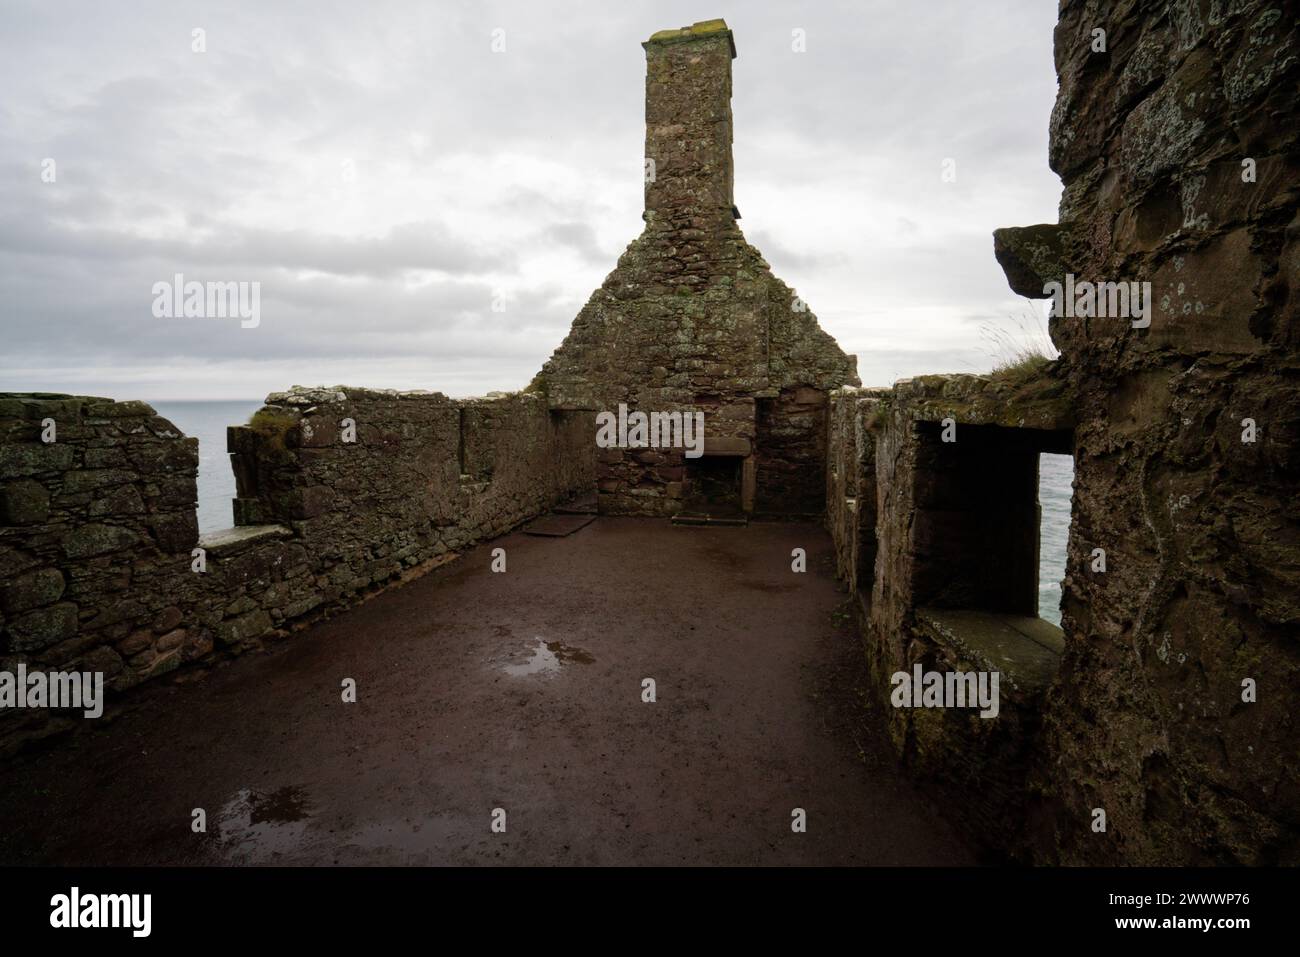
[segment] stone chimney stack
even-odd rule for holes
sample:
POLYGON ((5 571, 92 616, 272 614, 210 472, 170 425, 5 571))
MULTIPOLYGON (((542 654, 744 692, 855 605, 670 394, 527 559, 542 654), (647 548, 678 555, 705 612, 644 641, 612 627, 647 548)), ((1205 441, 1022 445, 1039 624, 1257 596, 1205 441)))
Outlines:
POLYGON ((731 61, 736 55, 732 32, 721 18, 674 30, 659 31, 643 44, 647 59, 646 100, 646 150, 645 220, 684 226, 700 226, 703 220, 719 217, 731 220, 738 218, 733 199, 731 61))
POLYGON ((815 315, 745 239, 733 203, 731 62, 736 54, 731 32, 720 19, 656 33, 642 44, 646 57, 646 176, 644 226, 574 320, 568 335, 528 388, 545 394, 554 413, 616 412, 703 416, 704 443, 689 456, 683 444, 599 448, 598 507, 606 514, 676 515, 684 511, 817 515, 826 507, 827 392, 857 382, 855 363, 818 325, 815 315))

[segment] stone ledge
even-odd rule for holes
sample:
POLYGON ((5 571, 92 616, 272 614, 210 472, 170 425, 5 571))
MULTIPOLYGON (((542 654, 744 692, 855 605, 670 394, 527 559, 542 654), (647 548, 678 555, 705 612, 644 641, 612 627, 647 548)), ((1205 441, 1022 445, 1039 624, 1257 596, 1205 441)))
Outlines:
POLYGON ((953 653, 954 657, 974 663, 982 670, 999 671, 1004 684, 1017 691, 1036 696, 1047 689, 1057 674, 1064 649, 1063 633, 1060 628, 1040 618, 982 611, 923 608, 916 611, 917 622, 921 629, 939 645, 953 653))
POLYGON ((703 450, 704 456, 720 456, 745 457, 751 454, 752 448, 749 440, 742 437, 710 437, 706 435, 704 439, 703 450))
POLYGON ((211 555, 219 557, 233 555, 260 544, 293 538, 292 529, 280 524, 263 525, 241 526, 221 530, 200 536, 198 544, 211 555))
POLYGON ((1001 228, 994 231, 994 255, 1005 274, 1009 285, 1013 292, 1031 299, 1048 299, 1043 287, 1049 282, 1062 282, 1068 269, 1065 263, 1068 227, 1063 224, 1039 224, 1034 226, 1001 228))
POLYGON ((924 376, 899 380, 885 402, 900 409, 914 421, 939 422, 950 416, 959 424, 976 425, 995 425, 1012 428, 1046 431, 1067 431, 1074 428, 1076 416, 1064 383, 1055 377, 1044 359, 1044 367, 1021 376, 953 374, 924 376))

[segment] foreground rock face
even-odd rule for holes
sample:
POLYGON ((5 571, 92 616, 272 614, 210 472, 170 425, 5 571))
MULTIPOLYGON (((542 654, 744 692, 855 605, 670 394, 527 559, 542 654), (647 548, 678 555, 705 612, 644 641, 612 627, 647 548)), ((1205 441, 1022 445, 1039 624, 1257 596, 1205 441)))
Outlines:
MULTIPOLYGON (((856 358, 846 355, 740 232, 733 197, 731 59, 736 55, 732 35, 721 20, 660 33, 647 40, 645 232, 626 249, 617 266, 576 317, 569 335, 541 371, 534 387, 545 390, 553 408, 612 410, 620 403, 646 412, 680 410, 704 413, 706 436, 748 443, 738 455, 744 458, 746 511, 816 513, 822 510, 827 390, 856 382, 856 358)), ((602 455, 599 485, 602 511, 653 514, 675 514, 698 485, 680 448, 658 455, 635 455, 613 450, 602 455)))
MULTIPOLYGON (((0 396, 0 670, 102 671, 111 690, 121 691, 190 663, 257 648, 264 640, 443 563, 479 540, 501 534, 572 494, 590 490, 594 466, 590 415, 550 412, 539 395, 454 402, 437 393, 394 393, 342 388, 275 393, 248 426, 231 427, 228 438, 237 480, 236 528, 200 540, 195 515, 198 446, 145 403, 56 395, 0 396), (53 442, 41 441, 48 422, 54 422, 53 442)), ((0 751, 61 729, 76 718, 51 719, 50 711, 0 711, 0 751)))
POLYGON ((1148 310, 1121 312, 1062 297, 1049 328, 1062 358, 1041 374, 1046 404, 995 392, 996 380, 931 376, 872 393, 846 390, 833 396, 828 513, 844 578, 855 591, 879 693, 894 670, 1002 667, 1020 680, 1004 691, 1010 711, 987 723, 943 712, 897 711, 890 730, 904 759, 953 793, 954 802, 1000 850, 1044 862, 1103 864, 1295 863, 1300 860, 1300 746, 1293 695, 1300 675, 1300 393, 1298 268, 1300 264, 1300 43, 1296 17, 1275 3, 1064 3, 1055 37, 1060 90, 1051 122, 1050 160, 1065 184, 1058 223, 996 231, 993 248, 1015 292, 1044 297, 1044 284, 1149 283, 1148 310), (1050 681, 1052 641, 1015 615, 1020 564, 1013 547, 1028 520, 1003 493, 1021 484, 1020 502, 1033 503, 1013 435, 1039 431, 1075 455, 1075 484, 1056 676, 1050 681), (996 531, 971 520, 965 493, 994 471, 1007 472, 1007 483, 984 486, 980 495, 1004 521, 996 531), (979 470, 965 468, 994 437, 969 427, 1005 430, 979 470), (932 438, 942 416, 956 429, 951 450, 932 438))
POLYGON ((1040 823, 1060 861, 1166 863, 1295 861, 1300 813, 1300 735, 1295 724, 1294 690, 1300 677, 1300 505, 1300 366, 1295 359, 1300 333, 1300 150, 1300 41, 1295 11, 1283 3, 1067 4, 1055 34, 1060 90, 1051 125, 1050 159, 1065 184, 1059 215, 1069 238, 1062 265, 1078 279, 1149 281, 1155 299, 1149 329, 1116 319, 1054 318, 1050 328, 1077 411, 1075 499, 1062 611, 1066 644, 1061 676, 1046 710, 1046 761, 1035 782, 1047 795, 1040 823), (1078 826, 1096 807, 1106 810, 1108 830, 1103 837, 1078 826), (1093 53, 1089 41, 1094 28, 1106 28, 1107 52, 1093 53), (1106 573, 1090 571, 1097 548, 1106 552, 1106 573), (1257 700, 1243 701, 1243 682, 1254 683, 1257 700))

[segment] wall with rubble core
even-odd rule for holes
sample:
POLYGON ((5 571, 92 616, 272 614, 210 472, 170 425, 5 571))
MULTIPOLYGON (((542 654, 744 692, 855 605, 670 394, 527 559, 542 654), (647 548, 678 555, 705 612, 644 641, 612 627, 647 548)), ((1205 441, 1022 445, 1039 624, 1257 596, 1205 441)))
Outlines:
MULTIPOLYGON (((454 402, 437 393, 394 393, 342 388, 274 393, 247 426, 231 426, 227 439, 237 480, 236 527, 199 539, 195 514, 198 440, 186 437, 145 403, 59 395, 0 395, 0 669, 101 670, 116 693, 187 664, 248 650, 317 616, 357 602, 381 587, 419 575, 480 541, 503 533, 592 485, 594 421, 584 413, 549 411, 544 398, 530 394, 454 402), (192 549, 205 548, 206 572, 192 571, 192 549), (42 421, 55 421, 55 442, 41 442, 42 421), (345 419, 355 422, 355 442, 342 441, 345 419)), ((80 719, 6 709, 0 716, 0 751, 60 730, 80 719)))

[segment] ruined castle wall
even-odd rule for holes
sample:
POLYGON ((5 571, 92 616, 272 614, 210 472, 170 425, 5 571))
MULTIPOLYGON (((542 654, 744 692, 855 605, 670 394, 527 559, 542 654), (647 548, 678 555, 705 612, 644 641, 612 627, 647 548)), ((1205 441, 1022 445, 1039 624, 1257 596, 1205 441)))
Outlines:
POLYGON ((800 514, 820 516, 825 508, 825 486, 824 465, 827 455, 827 392, 805 387, 784 390, 774 399, 759 401, 756 428, 756 511, 762 513, 800 514))
MULTIPOLYGON (((821 510, 824 426, 807 407, 818 393, 856 382, 856 359, 844 353, 789 286, 777 279, 759 252, 744 239, 733 200, 731 61, 736 53, 731 33, 720 20, 676 31, 664 31, 647 40, 645 228, 574 320, 568 335, 540 372, 533 386, 545 392, 554 408, 614 411, 621 402, 641 412, 703 412, 707 437, 745 440, 766 461, 753 462, 760 498, 777 511, 821 510), (764 428, 774 442, 770 450, 758 442, 757 402, 769 402, 764 428)), ((608 454, 600 462, 600 507, 603 512, 666 515, 677 513, 691 494, 691 470, 680 450, 668 453, 608 454)))
POLYGON ((931 376, 899 382, 890 390, 840 390, 832 394, 827 515, 841 577, 849 586, 863 637, 872 697, 901 760, 940 795, 977 841, 1005 856, 1029 857, 1022 814, 1034 798, 1026 779, 1040 758, 1038 747, 1044 698, 1061 660, 1058 629, 1033 617, 1037 590, 1037 454, 1069 450, 1072 414, 1061 384, 1045 371, 1019 377, 931 376), (893 676, 921 672, 1000 674, 997 716, 983 717, 973 708, 895 707, 893 676), (949 443, 941 439, 945 422, 952 426, 949 443))
POLYGON ((875 424, 874 419, 879 397, 885 391, 850 388, 833 391, 828 398, 826 465, 825 521, 835 547, 837 575, 860 607, 861 623, 865 628, 865 612, 872 592, 877 546, 877 501, 875 424))
POLYGON ((1300 744, 1293 695, 1300 676, 1300 368, 1295 355, 1300 336, 1300 149, 1300 38, 1293 4, 1216 1, 1064 4, 1055 37, 1059 92, 1051 123, 1050 163, 1062 178, 1063 270, 1090 281, 1151 281, 1155 306, 1148 329, 1120 320, 1053 318, 1051 330, 1079 410, 1074 509, 1063 603, 1066 648, 1062 676, 1048 707, 1048 753, 1038 784, 1054 796, 1043 812, 1053 859, 1069 862, 1199 863, 1297 861, 1300 805, 1300 744), (1088 828, 1095 808, 1106 811, 1105 835, 1088 828), (1092 571, 1093 549, 1106 550, 1106 572, 1092 571), (1093 30, 1106 29, 1106 51, 1092 51, 1093 30), (1246 680, 1258 687, 1256 701, 1242 700, 1246 680))
MULTIPOLYGON (((0 669, 13 671, 20 661, 32 669, 102 671, 111 690, 121 691, 195 661, 244 652, 322 613, 348 606, 380 587, 418 575, 483 539, 499 535, 576 493, 590 490, 594 469, 592 420, 583 414, 550 412, 543 397, 526 395, 456 402, 434 394, 335 389, 275 393, 250 424, 228 430, 237 487, 237 527, 199 539, 195 514, 198 445, 145 404, 84 397, 7 395, 0 400, 0 669), (55 422, 55 441, 41 442, 42 421, 55 422), (204 571, 194 571, 194 548, 203 548, 204 571), (344 420, 355 426, 355 442, 344 442, 344 420)), ((0 717, 0 749, 59 729, 77 719, 7 709, 0 717)))
MULTIPOLYGON (((118 688, 133 684, 211 650, 211 637, 186 632, 176 601, 197 588, 183 573, 198 537, 194 506, 197 446, 144 403, 68 396, 0 396, 0 636, 3 671, 24 660, 32 668, 99 670, 118 688)), ((0 735, 45 731, 47 713, 6 710, 0 717, 0 735)))
MULTIPOLYGON (((1300 28, 1285 4, 1206 2, 1063 3, 1055 43, 1060 89, 1051 122, 1050 161, 1064 183, 1059 223, 998 232, 995 249, 1015 291, 1042 297, 1044 281, 1150 282, 1149 315, 1053 316, 1049 330, 1062 355, 1047 377, 1062 388, 1068 409, 1021 416, 1022 396, 983 404, 978 394, 997 385, 963 377, 931 377, 898 384, 883 403, 875 453, 879 543, 866 644, 879 692, 890 671, 922 660, 938 667, 997 666, 996 645, 966 608, 926 608, 964 602, 925 576, 926 548, 950 549, 971 527, 956 513, 932 522, 925 507, 947 494, 922 436, 945 413, 959 423, 1067 433, 1076 462, 1058 666, 1039 659, 1015 704, 1015 720, 960 726, 942 712, 894 710, 890 731, 908 763, 965 782, 965 801, 986 794, 1026 816, 1007 844, 1042 862, 1105 864, 1295 863, 1300 857, 1300 751, 1293 692, 1300 674, 1300 454, 1300 299, 1294 290, 1300 265, 1300 28), (1005 789, 1009 766, 1024 780, 1021 789, 1005 789)), ((852 528, 834 507, 828 512, 843 564, 852 528)), ((831 430, 830 462, 848 461, 848 430, 837 424, 831 430)), ((931 570, 953 566, 951 553, 931 570)), ((1039 635, 1031 621, 1013 625, 1039 635)))

